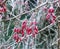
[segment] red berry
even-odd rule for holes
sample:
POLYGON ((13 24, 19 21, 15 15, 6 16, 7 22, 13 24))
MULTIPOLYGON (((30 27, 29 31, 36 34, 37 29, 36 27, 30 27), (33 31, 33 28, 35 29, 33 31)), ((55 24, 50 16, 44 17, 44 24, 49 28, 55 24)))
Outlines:
POLYGON ((3 10, 3 12, 6 12, 6 7, 4 7, 3 10))
POLYGON ((21 32, 20 28, 14 28, 14 32, 16 33, 20 33, 21 32))
POLYGON ((19 41, 19 39, 16 39, 17 44, 19 41))
POLYGON ((56 21, 54 20, 50 20, 50 23, 54 23, 56 21))
POLYGON ((17 28, 14 28, 14 32, 17 32, 17 28))
POLYGON ((13 36, 14 40, 16 40, 17 43, 19 41, 19 37, 18 34, 14 34, 13 36))
POLYGON ((24 30, 22 28, 21 32, 23 38, 24 35, 24 30))
POLYGON ((26 27, 26 25, 22 25, 22 29, 25 29, 26 27))
POLYGON ((48 10, 49 13, 53 13, 54 12, 54 8, 51 6, 48 10))
POLYGON ((22 41, 22 38, 20 36, 19 41, 22 41))
POLYGON ((13 37, 15 40, 18 39, 19 39, 18 34, 14 34, 13 37))
POLYGON ((4 12, 3 11, 3 8, 0 8, 0 13, 4 12))
POLYGON ((53 20, 57 19, 56 18, 55 14, 53 12, 52 14, 53 20))
POLYGON ((51 14, 49 12, 46 17, 46 20, 50 19, 51 14))
POLYGON ((17 33, 20 33, 21 32, 20 28, 17 28, 17 33))
POLYGON ((6 12, 6 6, 7 5, 3 4, 3 12, 6 12))
POLYGON ((0 13, 6 12, 6 7, 4 3, 0 9, 0 13))
POLYGON ((25 20, 22 24, 22 29, 25 29, 27 24, 27 20, 25 20))
POLYGON ((32 28, 28 27, 27 27, 26 31, 29 36, 32 32, 32 28))
POLYGON ((35 34, 38 34, 38 27, 36 25, 34 29, 35 34))

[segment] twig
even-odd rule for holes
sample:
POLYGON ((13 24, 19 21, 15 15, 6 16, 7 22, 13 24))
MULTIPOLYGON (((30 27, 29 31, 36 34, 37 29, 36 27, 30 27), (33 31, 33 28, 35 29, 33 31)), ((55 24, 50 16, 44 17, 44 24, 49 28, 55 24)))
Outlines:
MULTIPOLYGON (((45 5, 48 3, 49 3, 51 2, 46 1, 46 2, 39 5, 35 8, 34 8, 31 10, 24 13, 18 15, 14 17, 9 19, 10 20, 14 19, 15 18, 24 14, 29 13, 45 5)), ((59 1, 57 0, 55 1, 54 1, 51 3, 57 2, 59 1)))
POLYGON ((24 14, 29 13, 35 10, 40 7, 45 5, 47 2, 44 3, 31 10, 24 13, 18 15, 14 17, 9 19, 10 20, 11 20, 18 17, 19 16, 23 15, 24 14))
POLYGON ((11 23, 10 21, 7 28, 7 35, 8 37, 8 33, 11 23))

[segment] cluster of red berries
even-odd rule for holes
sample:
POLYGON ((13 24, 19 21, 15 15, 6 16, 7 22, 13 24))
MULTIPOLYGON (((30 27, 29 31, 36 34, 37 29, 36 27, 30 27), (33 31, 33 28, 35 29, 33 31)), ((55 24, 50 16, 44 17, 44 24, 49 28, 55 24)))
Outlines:
POLYGON ((46 16, 46 20, 50 22, 50 23, 54 23, 56 19, 56 17, 54 13, 54 9, 52 5, 48 10, 48 14, 46 16))
POLYGON ((35 22, 31 22, 28 26, 27 22, 28 24, 27 20, 26 20, 22 23, 21 28, 14 28, 14 33, 15 33, 13 37, 16 41, 17 42, 22 40, 22 37, 23 37, 26 35, 31 35, 32 33, 32 37, 35 37, 36 34, 38 34, 38 27, 36 25, 36 20, 35 22), (21 34, 22 36, 21 38, 21 36, 18 35, 21 34), (25 32, 26 32, 26 33, 25 34, 25 32))

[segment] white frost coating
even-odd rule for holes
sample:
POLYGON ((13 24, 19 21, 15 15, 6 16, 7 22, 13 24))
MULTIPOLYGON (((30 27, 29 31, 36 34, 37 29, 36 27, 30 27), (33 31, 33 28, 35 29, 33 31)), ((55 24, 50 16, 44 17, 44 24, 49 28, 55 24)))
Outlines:
MULTIPOLYGON (((47 2, 45 4, 43 3, 41 5, 39 5, 37 7, 32 10, 25 13, 31 13, 32 12, 32 14, 30 18, 31 18, 30 21, 34 20, 36 18, 37 21, 39 23, 39 21, 42 20, 40 19, 41 18, 41 16, 44 17, 42 13, 42 9, 41 6, 45 5, 47 2), (36 14, 33 12, 32 11, 36 10, 36 8, 40 8, 38 13, 37 13, 38 15, 36 16, 36 14)), ((39 33, 41 33, 42 32, 42 33, 46 37, 46 39, 43 39, 43 41, 41 43, 38 43, 38 44, 37 43, 35 45, 34 44, 29 48, 36 49, 36 46, 43 44, 43 42, 46 42, 47 45, 46 45, 48 49, 49 49, 48 44, 50 45, 53 45, 56 44, 57 41, 53 43, 50 44, 48 43, 47 35, 44 34, 43 31, 47 30, 49 28, 51 29, 51 28, 55 23, 54 24, 50 24, 51 25, 45 26, 44 28, 41 29, 41 30, 39 30, 39 33)), ((9 46, 12 46, 12 48, 11 49, 14 49, 15 48, 15 45, 16 43, 14 44, 14 41, 13 44, 10 43, 10 41, 12 41, 13 38, 12 37, 13 36, 13 32, 11 37, 9 36, 9 39, 7 40, 8 41, 3 43, 3 44, 1 44, 0 48, 3 46, 8 46, 9 47, 9 46), (10 43, 10 44, 9 44, 10 43)), ((29 39, 27 38, 28 40, 24 43, 24 41, 22 41, 23 47, 22 49, 28 49, 28 46, 30 46, 28 45, 29 43, 28 42, 29 40, 32 40, 30 41, 32 43, 35 41, 33 38, 30 38, 32 35, 26 36, 29 37, 29 39), (27 44, 25 45, 25 44, 27 44)), ((24 13, 21 14, 20 13, 16 16, 12 12, 11 13, 8 13, 14 16, 13 18, 9 20, 9 23, 7 27, 7 34, 10 26, 11 25, 10 20, 12 20, 12 19, 16 18, 17 20, 19 20, 19 22, 23 22, 24 21, 19 19, 19 18, 17 18, 18 16, 23 15, 24 13)), ((14 4, 14 1, 12 0, 12 5, 14 5, 14 6, 12 6, 13 8, 12 8, 14 12, 15 4, 14 4)), ((23 0, 17 0, 22 2, 22 4, 25 4, 23 3, 23 0)), ((23 40, 25 39, 25 37, 23 37, 23 40)), ((44 45, 42 49, 46 49, 44 48, 44 45)), ((22 12, 22 8, 21 8, 21 12, 22 12)), ((39 0, 37 2, 39 2, 39 0)), ((17 44, 19 46, 19 44, 17 44)), ((19 24, 20 25, 21 23, 19 24)), ((5 32, 2 32, 5 33, 5 32)), ((17 3, 15 2, 15 3, 17 3)), ((51 42, 53 42, 51 41, 51 42)), ((22 7, 22 6, 21 6, 22 7)), ((43 23, 43 22, 42 23, 43 23)), ((38 26, 39 27, 39 26, 38 26)), ((55 31, 55 30, 54 30, 55 31)), ((57 32, 58 33, 58 32, 57 32)), ((41 37, 41 36, 40 36, 41 37)), ((56 37, 57 38, 57 37, 56 37)), ((4 39, 3 40, 4 40, 4 39)), ((18 49, 18 48, 17 49, 18 49)))

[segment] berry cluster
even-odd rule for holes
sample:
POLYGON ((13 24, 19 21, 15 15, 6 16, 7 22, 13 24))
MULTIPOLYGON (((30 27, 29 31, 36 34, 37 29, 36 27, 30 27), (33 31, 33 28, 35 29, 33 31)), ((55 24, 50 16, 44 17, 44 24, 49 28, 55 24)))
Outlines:
POLYGON ((54 9, 52 5, 48 10, 48 14, 46 16, 46 20, 50 22, 50 23, 54 23, 56 18, 55 14, 54 13, 54 9))
POLYGON ((36 21, 35 21, 28 23, 26 19, 22 24, 20 28, 16 27, 14 29, 14 36, 13 37, 16 41, 17 42, 21 41, 23 39, 21 38, 28 35, 32 35, 32 37, 35 37, 36 34, 38 34, 38 27, 36 25, 36 21), (18 35, 21 34, 22 36, 22 37, 18 35), (28 26, 28 24, 29 24, 29 25, 28 26))

